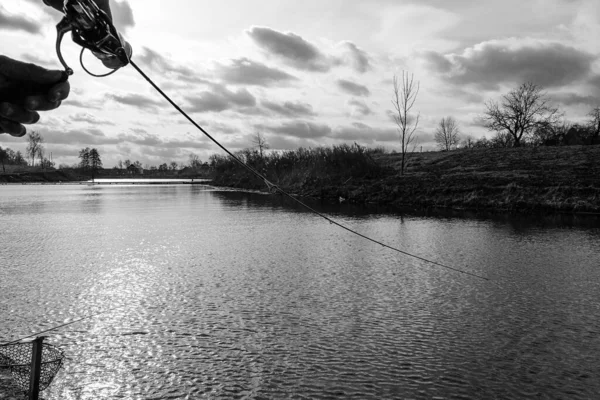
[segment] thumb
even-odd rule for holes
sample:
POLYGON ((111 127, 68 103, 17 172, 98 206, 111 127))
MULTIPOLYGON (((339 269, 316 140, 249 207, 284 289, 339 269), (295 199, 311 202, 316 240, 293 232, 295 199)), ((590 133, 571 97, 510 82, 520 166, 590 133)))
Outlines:
POLYGON ((28 81, 39 84, 49 84, 59 82, 63 76, 63 71, 57 70, 49 70, 34 64, 18 61, 5 56, 0 56, 0 74, 11 80, 28 81))

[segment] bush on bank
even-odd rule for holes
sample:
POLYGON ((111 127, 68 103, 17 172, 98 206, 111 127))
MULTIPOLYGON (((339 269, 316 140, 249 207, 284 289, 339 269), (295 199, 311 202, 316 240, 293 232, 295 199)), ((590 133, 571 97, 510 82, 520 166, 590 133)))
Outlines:
MULTIPOLYGON (((376 179, 381 178, 393 172, 391 168, 383 167, 373 159, 373 155, 384 151, 380 149, 370 149, 357 145, 342 144, 331 147, 303 148, 293 150, 263 154, 254 149, 245 149, 235 154, 239 159, 259 172, 273 183, 285 187, 301 185, 308 185, 312 186, 342 182, 352 179, 376 179)), ((213 174, 213 183, 220 185, 227 185, 252 189, 260 189, 265 187, 264 183, 241 165, 230 156, 212 155, 210 159, 210 167, 213 174)))

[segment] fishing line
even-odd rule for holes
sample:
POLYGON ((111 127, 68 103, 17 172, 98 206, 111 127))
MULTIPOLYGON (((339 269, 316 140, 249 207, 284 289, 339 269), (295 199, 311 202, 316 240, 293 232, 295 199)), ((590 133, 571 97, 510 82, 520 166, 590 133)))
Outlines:
POLYGON ((271 192, 278 192, 315 214, 321 217, 331 223, 349 232, 367 240, 399 253, 425 262, 443 268, 484 280, 489 281, 490 279, 480 275, 471 272, 446 265, 405 251, 384 243, 360 233, 336 221, 324 214, 314 209, 286 191, 269 181, 265 176, 249 165, 245 163, 224 146, 197 123, 162 90, 140 69, 133 60, 129 59, 130 63, 150 85, 156 89, 159 93, 165 99, 191 123, 220 148, 239 164, 264 182, 271 192))
MULTIPOLYGON (((121 61, 128 61, 151 86, 192 124, 240 165, 265 183, 270 192, 279 193, 332 224, 362 238, 396 252, 442 268, 490 282, 490 279, 472 272, 449 266, 408 252, 392 246, 362 234, 334 220, 328 216, 314 209, 268 180, 265 176, 249 165, 245 163, 202 128, 144 73, 128 55, 122 47, 121 39, 117 39, 118 34, 105 14, 101 12, 95 4, 83 0, 76 2, 77 7, 70 3, 65 1, 64 11, 68 14, 75 13, 79 18, 64 17, 57 26, 57 39, 56 48, 59 59, 65 68, 66 78, 74 72, 68 67, 63 58, 60 49, 60 44, 65 33, 73 29, 75 24, 77 29, 73 32, 73 40, 85 48, 100 50, 101 54, 105 48, 112 49, 110 45, 118 45, 114 55, 121 61), (77 26, 84 11, 87 18, 95 18, 102 22, 100 29, 89 29, 85 26, 77 26), (100 40, 93 40, 95 35, 103 29, 108 29, 107 35, 101 35, 100 40), (113 42, 107 42, 105 38, 112 38, 113 42), (87 34, 93 34, 89 41, 87 34)), ((90 314, 69 322, 5 343, 0 346, 7 346, 32 337, 59 329, 126 306, 119 306, 110 308, 101 312, 90 314)), ((83 48, 79 57, 82 68, 89 74, 95 77, 102 77, 110 75, 120 68, 103 75, 92 74, 83 64, 83 48)), ((95 27, 98 20, 87 22, 93 22, 95 27)))
POLYGON ((1 344, 0 346, 8 346, 19 342, 26 339, 37 336, 41 334, 50 332, 76 323, 90 318, 116 310, 120 308, 124 308, 126 306, 124 305, 117 307, 113 307, 96 313, 90 314, 72 321, 37 332, 33 334, 18 338, 12 341, 1 344))

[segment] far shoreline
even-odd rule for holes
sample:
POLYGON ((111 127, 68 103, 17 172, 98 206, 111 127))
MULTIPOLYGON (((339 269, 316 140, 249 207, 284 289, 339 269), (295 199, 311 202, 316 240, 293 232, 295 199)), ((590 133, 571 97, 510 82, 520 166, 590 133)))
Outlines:
MULTIPOLYGON (((326 170, 279 171, 275 177, 266 174, 272 182, 294 196, 332 203, 344 202, 369 207, 412 208, 422 210, 432 209, 466 211, 489 211, 501 213, 540 214, 553 214, 600 215, 600 145, 587 146, 531 147, 492 149, 469 149, 446 152, 412 153, 409 172, 402 176, 397 170, 400 153, 374 153, 368 156, 384 172, 377 175, 357 176, 326 170)), ((263 181, 232 164, 199 177, 161 177, 155 179, 188 180, 190 182, 170 183, 166 181, 156 183, 93 183, 98 186, 153 184, 205 184, 216 187, 269 193, 263 181)), ((0 175, 0 185, 33 184, 84 185, 91 184, 90 178, 58 170, 0 175)), ((124 180, 141 179, 153 179, 143 175, 114 177, 99 175, 98 179, 124 180)))

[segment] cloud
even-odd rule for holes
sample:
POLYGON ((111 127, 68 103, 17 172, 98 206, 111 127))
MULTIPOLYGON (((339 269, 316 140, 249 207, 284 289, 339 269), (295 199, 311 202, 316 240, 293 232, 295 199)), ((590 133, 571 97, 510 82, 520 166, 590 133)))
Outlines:
POLYGON ((331 129, 328 125, 298 120, 296 121, 291 121, 282 123, 278 125, 269 125, 267 126, 257 125, 257 127, 277 134, 282 134, 296 138, 305 139, 315 139, 324 137, 331 133, 331 129))
POLYGON ((228 83, 237 84, 265 86, 279 85, 297 80, 297 78, 279 69, 269 67, 261 63, 250 60, 248 58, 232 59, 228 65, 219 65, 216 72, 219 77, 228 83))
POLYGON ((110 4, 114 25, 119 29, 117 30, 125 31, 129 28, 134 27, 135 23, 133 13, 131 7, 127 1, 118 2, 113 0, 110 4))
POLYGON ((259 27, 255 26, 250 28, 246 33, 258 46, 297 69, 315 72, 326 72, 330 70, 332 65, 332 60, 325 55, 314 45, 305 40, 300 36, 290 32, 284 33, 265 27, 259 27))
POLYGON ((121 142, 127 142, 141 146, 154 147, 164 149, 168 148, 173 149, 187 148, 202 149, 207 149, 211 148, 211 144, 205 140, 203 136, 195 140, 192 139, 188 140, 174 140, 170 139, 168 140, 154 133, 140 133, 136 134, 120 134, 118 137, 121 142))
POLYGON ((191 105, 190 111, 195 112, 219 112, 231 109, 238 109, 241 107, 252 107, 256 105, 256 98, 246 89, 240 89, 236 91, 229 90, 225 86, 215 84, 210 91, 204 91, 194 96, 188 96, 187 99, 191 105))
POLYGON ((393 128, 375 128, 360 122, 351 123, 351 126, 339 126, 334 129, 332 137, 338 139, 350 141, 361 141, 362 143, 385 142, 394 142, 398 140, 398 136, 396 130, 393 128))
POLYGON ((370 92, 367 87, 347 80, 339 79, 336 83, 338 87, 347 93, 356 96, 369 96, 370 92))
POLYGON ((41 25, 37 22, 24 17, 10 14, 0 5, 0 30, 5 30, 24 31, 33 34, 37 34, 41 32, 41 25))
POLYGON ((350 115, 354 117, 360 117, 369 115, 373 112, 372 111, 364 102, 357 99, 350 99, 347 104, 350 108, 351 110, 350 115))
POLYGON ((198 76, 198 72, 186 66, 178 65, 174 63, 158 52, 146 47, 142 46, 141 51, 139 55, 136 54, 136 60, 139 60, 139 64, 146 66, 154 71, 167 76, 174 81, 182 81, 190 83, 200 83, 211 84, 211 82, 198 76))
POLYGON ((369 56, 365 51, 359 48, 352 42, 346 41, 347 42, 342 42, 342 46, 346 48, 346 52, 343 57, 343 60, 348 64, 352 66, 356 71, 360 73, 364 73, 372 69, 369 56))
POLYGON ((106 98, 114 101, 118 103, 130 106, 134 106, 141 109, 150 110, 154 110, 156 107, 165 105, 164 103, 144 95, 136 94, 114 94, 106 94, 106 98))
POLYGON ((589 75, 593 63, 596 57, 590 54, 560 43, 525 40, 507 39, 509 40, 494 40, 481 43, 466 49, 460 54, 441 54, 434 52, 424 53, 424 57, 428 64, 430 69, 440 74, 444 78, 457 85, 471 84, 478 88, 488 90, 497 90, 501 84, 519 84, 525 82, 533 82, 544 87, 559 87, 570 84, 585 78, 589 75))
POLYGON ((70 106, 78 108, 89 109, 100 109, 104 108, 99 104, 96 104, 96 102, 84 101, 79 100, 69 97, 68 99, 62 102, 61 107, 70 106))
POLYGON ((76 144, 88 146, 94 145, 117 144, 121 141, 117 138, 106 136, 100 129, 94 128, 90 128, 88 129, 73 129, 65 131, 63 130, 46 130, 41 132, 45 142, 49 144, 76 144))
POLYGON ((277 114, 287 117, 308 117, 316 115, 311 105, 306 103, 297 102, 293 102, 287 101, 283 103, 277 103, 269 101, 263 100, 260 104, 265 108, 277 114))
POLYGON ((566 106, 576 105, 597 106, 600 102, 600 97, 592 95, 583 95, 578 93, 568 92, 563 92, 561 93, 555 93, 550 96, 554 101, 562 105, 568 105, 566 106))
POLYGON ((113 122, 108 120, 103 120, 96 117, 90 114, 86 113, 78 113, 71 116, 70 115, 70 120, 74 122, 84 122, 97 125, 117 125, 113 122))

